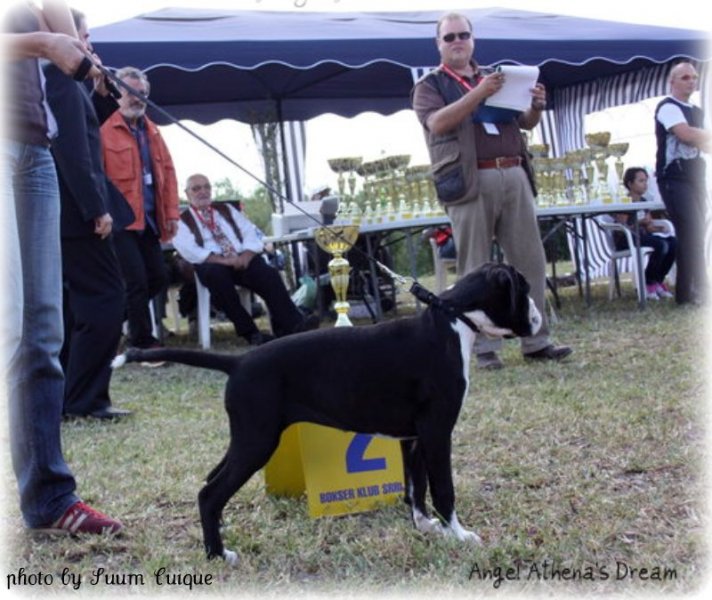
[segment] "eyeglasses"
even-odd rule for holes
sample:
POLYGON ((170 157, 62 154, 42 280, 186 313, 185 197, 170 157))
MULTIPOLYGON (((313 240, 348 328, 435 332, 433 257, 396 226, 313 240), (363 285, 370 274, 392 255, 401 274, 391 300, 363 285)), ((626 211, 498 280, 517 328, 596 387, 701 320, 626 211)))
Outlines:
POLYGON ((211 186, 210 182, 205 184, 196 184, 191 186, 190 189, 193 192, 198 192, 205 188, 206 192, 211 190, 211 186))
POLYGON ((457 33, 449 33, 442 36, 442 40, 447 43, 452 43, 456 38, 462 41, 469 40, 473 34, 469 31, 464 31, 457 33))

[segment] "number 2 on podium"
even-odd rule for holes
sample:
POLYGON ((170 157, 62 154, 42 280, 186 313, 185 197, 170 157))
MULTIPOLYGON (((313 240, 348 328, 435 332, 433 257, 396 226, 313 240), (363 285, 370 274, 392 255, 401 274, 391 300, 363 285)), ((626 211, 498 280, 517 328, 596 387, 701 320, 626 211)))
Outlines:
POLYGON ((346 451, 346 463, 347 473, 359 473, 363 472, 385 470, 386 468, 386 457, 365 459, 364 456, 367 448, 374 436, 369 434, 355 434, 346 451))

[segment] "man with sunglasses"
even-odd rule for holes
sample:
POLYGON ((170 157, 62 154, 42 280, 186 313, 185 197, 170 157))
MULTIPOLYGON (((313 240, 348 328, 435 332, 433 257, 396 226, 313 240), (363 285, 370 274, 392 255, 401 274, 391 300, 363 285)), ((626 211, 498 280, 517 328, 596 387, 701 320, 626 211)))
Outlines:
MULTIPOLYGON (((176 234, 179 215, 177 181, 174 165, 171 156, 158 128, 146 115, 146 103, 122 88, 122 95, 118 102, 118 110, 101 125, 101 137, 105 170, 109 178, 130 204, 136 219, 122 231, 115 234, 115 246, 126 288, 126 303, 130 345, 139 348, 157 347, 161 343, 153 336, 149 301, 166 287, 168 281, 160 242, 169 242, 176 234)), ((118 78, 143 96, 148 96, 150 89, 146 74, 133 67, 124 67, 115 73, 118 78)))
MULTIPOLYGON (((497 72, 486 73, 473 59, 475 45, 470 21, 463 14, 449 13, 440 18, 436 30, 436 42, 441 58, 440 66, 417 82, 412 91, 412 104, 423 129, 431 160, 434 180, 439 199, 451 220, 456 248, 458 277, 472 272, 491 257, 493 239, 502 248, 506 261, 522 272, 530 284, 532 297, 545 321, 537 335, 520 340, 525 358, 537 360, 559 360, 571 354, 571 347, 552 345, 545 314, 546 261, 535 212, 534 189, 526 144, 520 130, 535 128, 546 105, 545 88, 539 83, 532 90, 532 104, 525 112, 494 110, 482 104, 504 85, 504 74, 497 72)), ((504 366, 497 354, 502 342, 478 338, 475 347, 478 367, 492 369, 504 366)))
POLYGON ((704 238, 704 225, 706 221, 707 205, 705 162, 702 153, 712 150, 712 133, 705 129, 705 115, 700 108, 690 103, 690 98, 697 88, 698 75, 694 66, 688 62, 681 62, 672 68, 670 75, 670 95, 658 104, 655 114, 655 127, 657 143, 656 174, 659 190, 677 234, 678 242, 675 299, 678 304, 699 304, 704 300, 707 290, 704 238))

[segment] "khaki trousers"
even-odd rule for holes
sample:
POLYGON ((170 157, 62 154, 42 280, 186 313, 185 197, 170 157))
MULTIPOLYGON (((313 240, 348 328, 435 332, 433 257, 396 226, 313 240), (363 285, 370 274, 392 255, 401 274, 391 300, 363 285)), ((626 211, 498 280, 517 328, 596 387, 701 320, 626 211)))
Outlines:
MULTIPOLYGON (((466 203, 448 207, 447 212, 452 224, 457 254, 457 275, 461 277, 475 270, 484 263, 491 260, 492 244, 495 239, 503 251, 506 262, 520 271, 531 285, 530 295, 542 315, 543 323, 537 335, 521 339, 522 353, 536 352, 550 344, 548 322, 545 309, 546 261, 536 216, 534 199, 528 179, 522 166, 504 169, 485 169, 479 171, 480 192, 475 200, 466 203)), ((478 335, 474 351, 478 354, 501 349, 501 340, 492 340, 478 335)))

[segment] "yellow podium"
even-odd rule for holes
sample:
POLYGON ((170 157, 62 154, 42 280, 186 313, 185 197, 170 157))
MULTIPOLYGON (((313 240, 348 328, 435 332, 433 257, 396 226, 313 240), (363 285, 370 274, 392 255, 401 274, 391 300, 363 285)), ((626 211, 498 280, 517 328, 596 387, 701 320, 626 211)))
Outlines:
POLYGON ((275 495, 300 497, 306 490, 309 514, 312 518, 347 514, 366 511, 398 501, 404 494, 402 457, 399 442, 366 434, 353 433, 308 423, 299 423, 289 427, 283 434, 279 446, 265 468, 266 492, 275 495))

